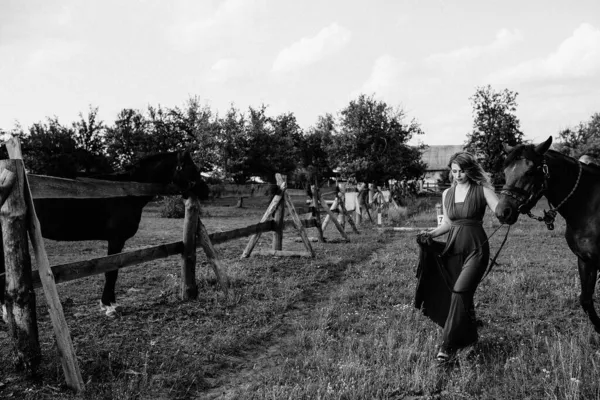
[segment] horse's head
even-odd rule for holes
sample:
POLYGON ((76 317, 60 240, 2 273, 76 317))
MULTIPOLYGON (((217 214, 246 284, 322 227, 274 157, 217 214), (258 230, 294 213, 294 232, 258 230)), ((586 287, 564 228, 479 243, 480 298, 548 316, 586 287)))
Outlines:
POLYGON ((507 156, 504 164, 505 184, 500 193, 499 200, 495 213, 501 223, 513 224, 517 221, 519 214, 528 213, 543 195, 545 191, 549 174, 544 155, 548 150, 552 142, 552 136, 539 145, 519 145, 512 148, 504 145, 507 156))
POLYGON ((209 187, 203 179, 189 152, 186 151, 177 153, 177 164, 175 168, 175 172, 173 178, 173 183, 183 190, 183 195, 185 199, 191 193, 195 194, 199 199, 203 200, 208 199, 209 193, 209 187))

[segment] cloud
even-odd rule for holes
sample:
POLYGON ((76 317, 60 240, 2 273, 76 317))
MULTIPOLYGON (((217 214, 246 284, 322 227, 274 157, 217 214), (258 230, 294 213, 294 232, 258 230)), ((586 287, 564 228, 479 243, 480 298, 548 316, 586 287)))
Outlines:
POLYGON ((208 75, 207 80, 213 83, 223 83, 229 80, 239 78, 249 73, 247 69, 240 60, 233 58, 224 58, 219 60, 214 64, 212 66, 208 75))
POLYGON ((363 93, 374 93, 382 94, 390 90, 396 90, 395 86, 397 85, 401 72, 405 69, 406 63, 401 61, 390 55, 386 54, 376 59, 370 76, 364 84, 362 88, 363 93))
POLYGON ((175 14, 182 17, 177 17, 168 30, 167 34, 171 42, 181 51, 192 51, 201 43, 216 43, 216 39, 237 34, 246 31, 248 26, 254 22, 253 16, 266 9, 266 0, 226 0, 219 3, 218 7, 211 13, 207 11, 206 3, 193 1, 180 3, 175 3, 180 7, 175 9, 175 14))
POLYGON ((546 57, 533 59, 497 72, 490 75, 488 80, 495 83, 507 83, 575 78, 584 78, 600 74, 600 30, 587 23, 583 23, 574 31, 572 35, 561 43, 556 51, 546 57))
POLYGON ((522 34, 517 30, 500 29, 496 35, 494 40, 490 43, 485 45, 471 46, 463 47, 449 52, 433 54, 427 57, 424 61, 425 66, 431 68, 440 68, 449 72, 463 67, 465 63, 470 63, 480 58, 491 57, 508 49, 515 44, 522 40, 522 34))
POLYGON ((348 43, 351 37, 351 32, 347 29, 338 25, 336 22, 321 30, 315 37, 305 37, 285 48, 278 54, 273 64, 272 72, 287 72, 307 66, 316 62, 330 54, 340 50, 348 43))
POLYGON ((59 40, 47 40, 32 50, 27 56, 25 66, 32 69, 41 68, 43 69, 55 65, 71 60, 81 50, 81 46, 78 42, 74 42, 59 40))

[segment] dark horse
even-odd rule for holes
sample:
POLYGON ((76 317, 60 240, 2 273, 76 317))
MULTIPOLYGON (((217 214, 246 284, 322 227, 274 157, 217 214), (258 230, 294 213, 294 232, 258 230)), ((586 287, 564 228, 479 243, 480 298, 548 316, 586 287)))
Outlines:
POLYGON ((531 210, 542 196, 546 197, 551 207, 549 211, 544 212, 544 221, 551 230, 557 211, 567 223, 565 237, 570 249, 578 258, 578 266, 581 285, 580 303, 595 328, 596 332, 600 333, 600 320, 593 305, 593 297, 600 260, 600 168, 583 164, 572 158, 549 149, 552 142, 552 136, 539 145, 519 145, 512 148, 504 146, 508 154, 504 164, 506 183, 502 190, 495 214, 501 222, 511 224, 516 222, 520 214, 527 214, 533 217, 531 210))
MULTIPOLYGON (((44 238, 60 241, 103 240, 108 241, 108 255, 121 252, 127 240, 135 235, 138 229, 142 214, 142 209, 153 198, 153 196, 133 197, 80 199, 35 199, 34 204, 44 238)), ((123 172, 93 177, 99 179, 117 181, 127 181, 147 183, 175 184, 181 191, 184 197, 194 194, 201 199, 207 199, 209 190, 188 152, 172 152, 153 155, 142 159, 123 172)), ((105 272, 105 284, 101 300, 101 306, 108 316, 114 316, 117 310, 115 295, 115 286, 119 270, 105 272)), ((0 299, 3 303, 4 290, 0 290, 0 299)), ((4 288, 4 275, 0 280, 1 288, 4 288)))

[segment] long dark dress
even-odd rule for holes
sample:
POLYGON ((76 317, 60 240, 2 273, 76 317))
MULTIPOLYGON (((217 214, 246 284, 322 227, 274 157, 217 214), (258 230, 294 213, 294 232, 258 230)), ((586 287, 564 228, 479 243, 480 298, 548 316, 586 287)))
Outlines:
POLYGON ((452 221, 446 244, 435 241, 420 242, 420 260, 417 274, 419 279, 415 299, 415 306, 422 309, 427 316, 444 328, 442 348, 446 351, 451 352, 476 342, 478 337, 473 300, 475 291, 486 270, 489 260, 489 246, 482 222, 487 204, 484 195, 482 186, 471 184, 463 203, 455 203, 455 187, 450 188, 444 200, 448 219, 452 221))

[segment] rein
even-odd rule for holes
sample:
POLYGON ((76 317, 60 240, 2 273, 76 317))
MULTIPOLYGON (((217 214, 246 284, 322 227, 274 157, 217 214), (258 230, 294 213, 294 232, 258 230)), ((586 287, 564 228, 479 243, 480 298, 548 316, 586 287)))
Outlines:
MULTIPOLYGON (((509 233, 511 226, 512 225, 508 225, 508 229, 507 230, 500 246, 496 252, 494 256, 490 262, 488 267, 487 270, 484 275, 481 279, 480 282, 488 276, 492 269, 494 265, 499 265, 496 261, 508 238, 509 233)), ((490 237, 494 235, 504 224, 501 224, 488 238, 488 242, 490 237)))
POLYGON ((544 158, 542 165, 538 167, 543 173, 543 181, 540 189, 536 192, 528 192, 520 188, 507 186, 503 187, 500 193, 512 197, 520 203, 518 210, 521 214, 525 214, 532 219, 545 223, 548 230, 553 230, 556 217, 558 210, 575 192, 578 187, 582 173, 583 168, 581 163, 579 165, 578 175, 574 186, 568 195, 555 207, 549 202, 551 207, 548 211, 543 210, 544 216, 537 216, 532 213, 531 209, 548 189, 548 183, 550 176, 549 169, 544 158))

